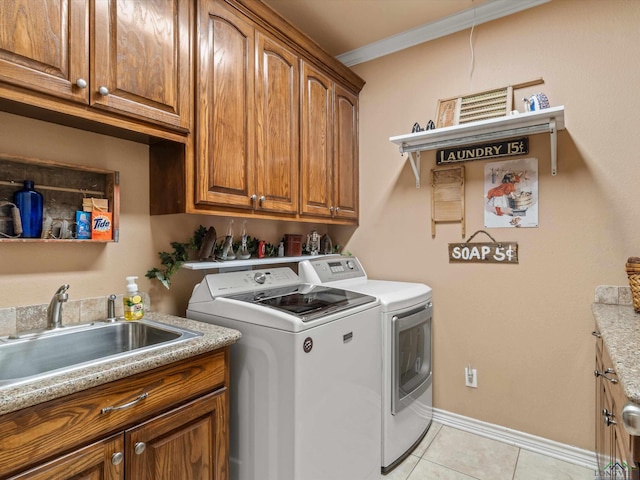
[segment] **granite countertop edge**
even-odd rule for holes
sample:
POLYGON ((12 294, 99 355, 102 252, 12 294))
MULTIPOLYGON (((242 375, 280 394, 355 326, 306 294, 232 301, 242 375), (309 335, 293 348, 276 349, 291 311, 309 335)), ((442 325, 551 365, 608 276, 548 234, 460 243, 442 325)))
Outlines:
POLYGON ((241 333, 236 330, 171 315, 154 312, 147 312, 145 319, 199 332, 204 335, 175 344, 145 352, 136 353, 121 359, 87 367, 77 371, 53 375, 46 378, 14 385, 0 386, 0 415, 8 413, 127 377, 231 345, 240 339, 241 333))
POLYGON ((628 400, 640 405, 640 355, 636 349, 629 346, 640 344, 640 314, 635 312, 631 305, 592 303, 592 310, 596 325, 611 359, 619 381, 628 400))

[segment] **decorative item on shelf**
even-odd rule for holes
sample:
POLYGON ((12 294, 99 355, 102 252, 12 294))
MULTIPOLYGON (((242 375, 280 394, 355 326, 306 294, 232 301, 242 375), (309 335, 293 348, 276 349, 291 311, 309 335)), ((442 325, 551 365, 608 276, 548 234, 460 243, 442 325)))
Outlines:
POLYGON ((333 244, 331 238, 325 233, 321 238, 321 242, 320 252, 323 254, 329 254, 333 253, 333 244))
POLYGON ((228 223, 227 228, 225 239, 223 244, 221 253, 219 254, 218 258, 222 260, 235 260, 236 256, 234 252, 233 245, 233 219, 230 219, 228 223))
POLYGON ((306 245, 306 252, 310 255, 318 255, 320 251, 320 236, 314 228, 307 236, 306 245))
POLYGON ((550 104, 547 96, 543 93, 532 94, 529 98, 523 98, 524 105, 524 109, 526 112, 533 111, 538 111, 542 109, 550 108, 550 104))
POLYGON ((465 235, 464 210, 464 166, 458 166, 454 167, 449 166, 445 167, 439 167, 431 170, 431 178, 432 190, 431 194, 432 232, 432 237, 435 238, 435 228, 437 223, 450 223, 457 222, 461 223, 462 239, 465 235))
POLYGON ((13 202, 20 213, 22 228, 21 238, 40 238, 42 232, 43 210, 43 198, 42 194, 35 190, 33 180, 24 180, 24 185, 23 189, 16 191, 13 197, 13 202))
POLYGON ((109 206, 108 199, 97 198, 89 197, 85 197, 82 204, 83 208, 83 211, 88 212, 98 211, 99 212, 109 212, 109 206))
POLYGON ((412 128, 412 133, 415 133, 423 131, 435 129, 436 128, 434 123, 433 120, 429 120, 426 125, 424 129, 420 127, 419 123, 415 122, 412 128))
POLYGON ((202 261, 212 261, 215 257, 215 250, 217 238, 217 233, 214 227, 210 226, 205 235, 202 241, 199 251, 198 255, 198 259, 202 261))
POLYGON ((439 165, 456 163, 509 156, 514 156, 527 154, 529 150, 529 141, 528 137, 523 137, 517 139, 479 144, 470 145, 462 147, 454 147, 446 149, 441 149, 436 151, 436 164, 439 165))
POLYGON ((302 256, 302 235, 294 234, 285 234, 284 238, 285 240, 285 256, 302 256))
POLYGON ((0 211, 0 237, 11 238, 19 237, 22 233, 22 224, 20 216, 20 212, 16 205, 10 202, 0 202, 0 208, 10 208, 10 211, 8 215, 3 215, 0 211))
MULTIPOLYGON (((196 252, 200 251, 204 239, 213 227, 208 230, 201 224, 194 232, 193 236, 186 243, 174 242, 170 242, 174 252, 159 252, 162 268, 153 268, 147 271, 145 276, 150 279, 158 279, 166 289, 170 288, 172 275, 180 269, 183 263, 189 260, 191 252, 196 252)), ((212 233, 215 237, 215 228, 212 233)), ((214 256, 212 251, 211 256, 214 256)))
POLYGON ((278 257, 284 257, 285 255, 284 238, 280 241, 278 249, 278 257))
POLYGON ((247 238, 248 240, 246 225, 246 220, 244 220, 242 225, 241 236, 241 243, 237 254, 237 258, 241 260, 245 260, 250 258, 251 254, 248 249, 247 238))
POLYGON ((491 263, 518 264, 518 247, 517 242, 497 242, 490 234, 483 230, 478 230, 464 243, 448 243, 449 257, 449 263, 491 263), (478 233, 485 233, 493 242, 479 242, 471 243, 471 241, 478 233))
POLYGON ((625 265, 629 283, 631 291, 633 307, 635 312, 640 313, 640 257, 629 257, 625 265))

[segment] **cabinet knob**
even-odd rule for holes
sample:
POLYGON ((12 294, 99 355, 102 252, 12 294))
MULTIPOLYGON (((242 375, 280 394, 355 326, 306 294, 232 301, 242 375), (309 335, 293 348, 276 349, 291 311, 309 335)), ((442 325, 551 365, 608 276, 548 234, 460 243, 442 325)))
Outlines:
POLYGON ((78 78, 76 81, 76 86, 82 89, 83 89, 87 87, 87 82, 86 80, 82 78, 78 78))
POLYGON ((121 452, 117 452, 113 454, 111 458, 111 461, 113 465, 118 465, 122 462, 124 458, 124 454, 121 452))
POLYGON ((98 93, 103 96, 107 96, 109 93, 109 92, 108 88, 104 86, 100 86, 98 90, 98 93))
POLYGON ((266 200, 266 198, 263 194, 261 197, 260 195, 259 202, 259 203, 261 207, 266 200))
POLYGON ((329 209, 332 214, 334 211, 334 207, 332 206, 330 206, 329 209))
POLYGON ((139 455, 143 453, 144 452, 146 448, 146 444, 143 442, 137 442, 134 446, 134 448, 135 454, 139 455))
POLYGON ((336 213, 339 213, 340 209, 340 207, 336 207, 335 210, 336 213))
POLYGON ((627 403, 622 410, 622 422, 625 429, 629 434, 636 436, 640 436, 640 408, 638 405, 631 403, 627 403))

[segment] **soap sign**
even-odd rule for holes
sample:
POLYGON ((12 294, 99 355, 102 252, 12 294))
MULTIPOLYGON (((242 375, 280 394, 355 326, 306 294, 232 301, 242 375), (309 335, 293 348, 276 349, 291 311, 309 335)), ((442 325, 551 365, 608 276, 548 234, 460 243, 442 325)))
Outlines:
POLYGON ((518 264, 518 247, 517 242, 488 242, 484 243, 480 242, 472 243, 459 243, 449 244, 449 263, 493 263, 518 264))

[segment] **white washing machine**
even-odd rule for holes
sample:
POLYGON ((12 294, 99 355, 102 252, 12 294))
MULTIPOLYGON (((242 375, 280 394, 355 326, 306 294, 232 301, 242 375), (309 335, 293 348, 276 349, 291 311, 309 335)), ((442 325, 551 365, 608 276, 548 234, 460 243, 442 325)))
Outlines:
POLYGON ((328 285, 374 296, 380 299, 383 339, 382 398, 382 473, 388 473, 413 451, 427 432, 433 418, 432 387, 432 337, 431 333, 432 315, 432 289, 425 284, 391 281, 369 280, 359 260, 354 257, 312 258, 299 263, 298 273, 304 282, 322 285, 328 285))
POLYGON ((230 472, 232 480, 379 480, 379 464, 381 389, 380 381, 381 353, 380 303, 375 297, 332 287, 304 284, 290 268, 275 268, 266 270, 245 271, 207 275, 195 288, 188 306, 186 317, 240 330, 242 338, 230 348, 230 472))

